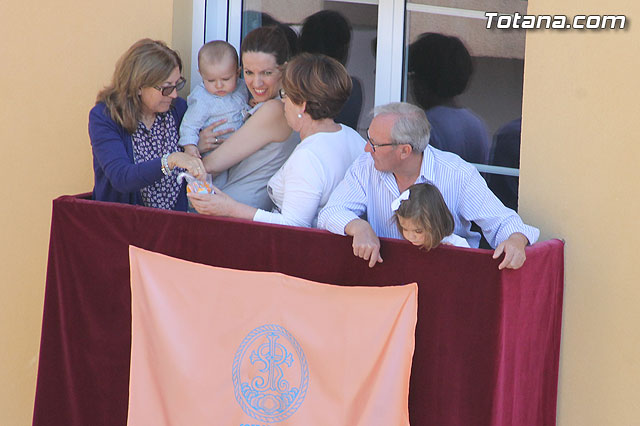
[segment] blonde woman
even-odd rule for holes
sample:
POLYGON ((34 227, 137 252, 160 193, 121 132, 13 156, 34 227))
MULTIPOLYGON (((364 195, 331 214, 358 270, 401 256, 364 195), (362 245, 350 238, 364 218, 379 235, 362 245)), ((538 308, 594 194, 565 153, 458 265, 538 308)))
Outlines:
POLYGON ((186 109, 186 102, 176 94, 187 82, 181 75, 182 63, 178 54, 161 41, 143 39, 131 46, 117 62, 112 83, 98 94, 96 104, 89 114, 89 133, 93 152, 94 180, 93 199, 184 211, 188 208, 185 187, 176 182, 177 168, 185 169, 195 176, 204 178, 205 170, 201 160, 180 151, 178 145, 178 129, 186 109))

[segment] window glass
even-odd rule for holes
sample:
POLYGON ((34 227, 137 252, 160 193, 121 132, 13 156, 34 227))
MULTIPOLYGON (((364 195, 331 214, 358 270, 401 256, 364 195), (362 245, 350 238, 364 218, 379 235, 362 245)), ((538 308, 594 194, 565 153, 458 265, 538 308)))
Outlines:
MULTIPOLYGON (((515 168, 519 167, 520 126, 524 61, 525 31, 487 29, 485 12, 516 13, 526 14, 527 3, 521 0, 493 0, 482 2, 467 0, 417 0, 406 3, 405 52, 403 99, 421 106, 425 109, 433 127, 432 146, 454 152, 472 163, 494 165, 515 168), (471 59, 472 72, 468 70, 465 50, 471 59)), ((504 177, 486 173, 490 186, 499 181, 504 190, 494 190, 503 201, 517 199, 517 177, 504 177)))
MULTIPOLYGON (((378 104, 399 99, 423 106, 434 127, 432 141, 435 146, 447 149, 443 144, 458 132, 466 139, 474 139, 468 134, 485 135, 475 143, 457 142, 461 147, 448 148, 479 167, 494 192, 510 207, 516 207, 520 145, 520 131, 525 42, 525 32, 516 30, 487 29, 485 12, 497 12, 501 14, 527 13, 527 2, 523 0, 422 0, 385 0, 381 6, 377 0, 332 1, 314 0, 230 0, 227 4, 228 21, 207 18, 207 25, 227 31, 227 37, 237 46, 247 32, 257 27, 277 22, 286 26, 296 35, 301 34, 305 20, 321 11, 336 11, 349 22, 352 30, 345 65, 361 93, 361 103, 357 106, 356 129, 364 136, 371 120, 370 112, 376 100, 376 77, 378 90, 378 104), (414 49, 422 64, 411 69, 411 48, 426 32, 459 40, 471 59, 473 69, 463 89, 451 97, 450 89, 438 99, 425 101, 425 87, 429 87, 423 68, 447 61, 431 59, 439 56, 423 46, 414 49), (400 16, 403 6, 405 11, 404 19, 400 16), (376 59, 379 69, 376 76, 376 59)), ((436 87, 449 88, 450 82, 437 81, 436 87)), ((225 10, 214 16, 225 17, 225 10)))

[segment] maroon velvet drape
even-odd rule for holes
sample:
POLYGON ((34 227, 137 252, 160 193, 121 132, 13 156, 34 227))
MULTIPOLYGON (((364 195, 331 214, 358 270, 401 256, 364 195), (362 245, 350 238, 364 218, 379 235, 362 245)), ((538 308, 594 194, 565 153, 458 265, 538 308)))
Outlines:
POLYGON ((287 227, 158 210, 119 204, 96 202, 78 197, 64 196, 54 200, 37 387, 33 424, 39 426, 125 426, 127 417, 131 324, 128 250, 129 244, 195 262, 237 269, 278 272, 315 281, 344 285, 388 285, 417 281, 419 285, 419 306, 410 394, 411 425, 473 426, 555 426, 563 283, 563 242, 554 239, 527 248, 527 263, 518 271, 499 271, 490 251, 440 247, 426 254, 403 241, 383 240, 381 249, 384 262, 371 269, 352 254, 350 238, 333 235, 325 231, 287 227))

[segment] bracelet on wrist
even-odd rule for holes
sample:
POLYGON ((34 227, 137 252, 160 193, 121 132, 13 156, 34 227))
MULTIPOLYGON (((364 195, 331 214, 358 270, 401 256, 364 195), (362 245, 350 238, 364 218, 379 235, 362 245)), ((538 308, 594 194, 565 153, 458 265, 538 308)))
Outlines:
POLYGON ((169 153, 167 153, 163 155, 161 159, 161 165, 162 171, 165 176, 167 176, 171 173, 171 169, 169 166, 168 161, 169 153))

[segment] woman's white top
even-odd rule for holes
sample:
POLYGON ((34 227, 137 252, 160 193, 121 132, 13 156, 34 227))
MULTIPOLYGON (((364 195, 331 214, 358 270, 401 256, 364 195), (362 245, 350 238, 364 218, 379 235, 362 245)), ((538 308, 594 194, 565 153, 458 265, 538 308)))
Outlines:
POLYGON ((442 243, 446 243, 459 247, 464 247, 469 248, 470 246, 466 239, 455 234, 450 234, 450 235, 444 238, 441 242, 442 243))
POLYGON ((273 212, 258 210, 254 216, 255 221, 306 227, 316 227, 318 211, 325 205, 334 189, 343 178, 347 170, 356 158, 363 153, 366 142, 356 131, 342 124, 341 130, 334 132, 319 132, 307 137, 298 145, 285 163, 268 182, 267 191, 276 207, 273 212))

